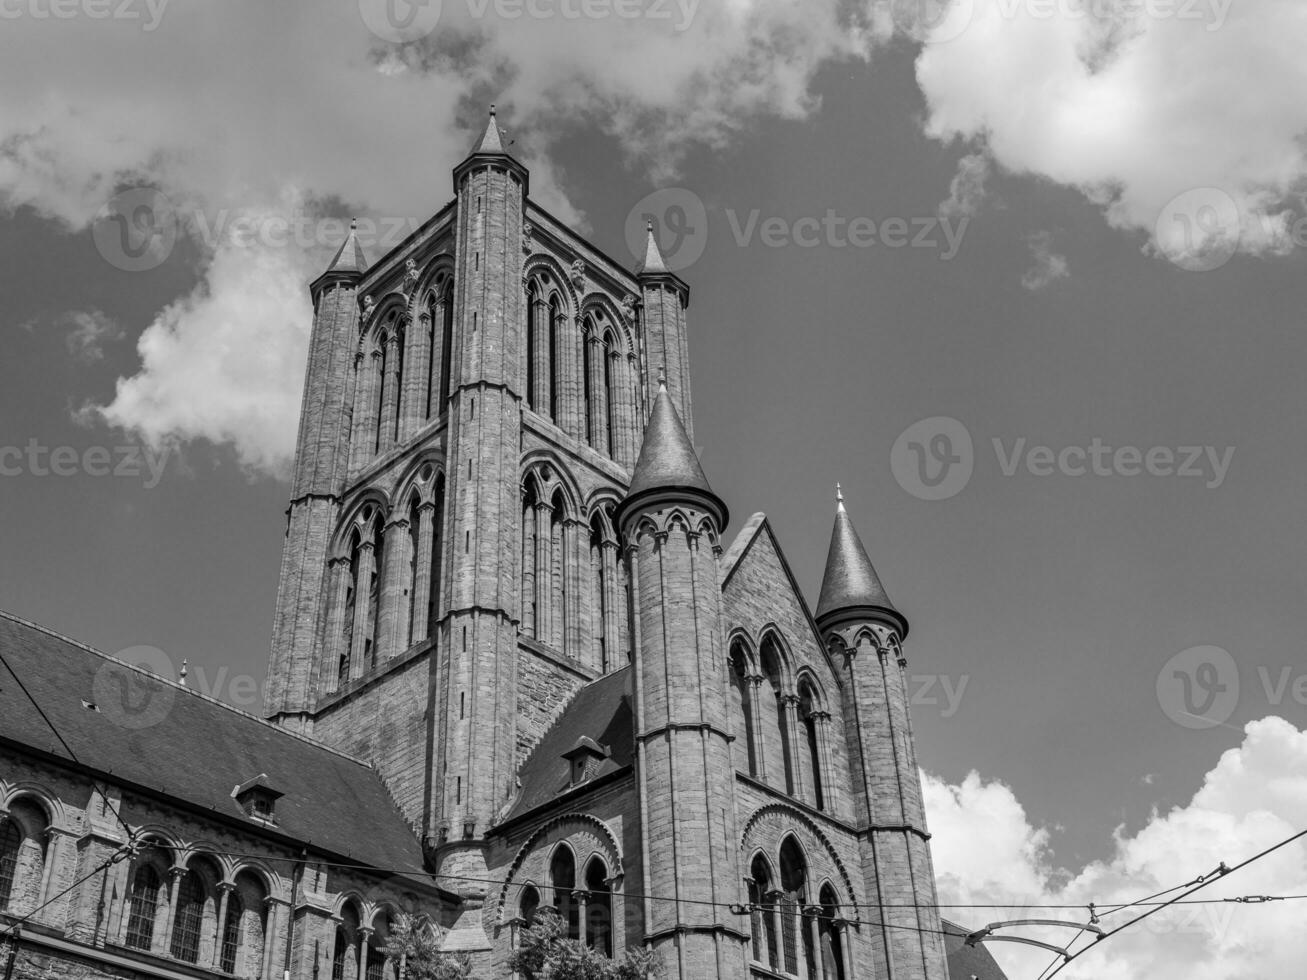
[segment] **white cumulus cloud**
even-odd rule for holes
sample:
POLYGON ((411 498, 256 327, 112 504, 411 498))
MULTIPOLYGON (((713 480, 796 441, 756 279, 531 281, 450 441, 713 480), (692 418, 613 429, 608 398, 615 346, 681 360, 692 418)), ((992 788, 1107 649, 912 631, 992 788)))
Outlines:
MULTIPOLYGON (((1051 857, 1048 829, 1034 826, 1010 787, 972 774, 956 785, 925 775, 925 790, 941 904, 1007 904, 1011 908, 949 913, 972 928, 1005 918, 1052 918, 1084 923, 1090 901, 1102 909, 1148 896, 1213 872, 1223 861, 1232 866, 1307 827, 1307 734, 1281 718, 1271 717, 1246 725, 1243 744, 1224 753, 1188 804, 1154 814, 1137 834, 1118 829, 1112 838, 1112 857, 1075 870, 1057 866, 1051 857), (1079 906, 1074 909, 1037 908, 1041 904, 1079 906)), ((1168 908, 1092 949, 1060 974, 1069 980, 1298 980, 1307 956, 1307 931, 1301 927, 1307 904, 1287 901, 1265 904, 1222 903, 1168 908)), ((1194 898, 1221 899, 1245 895, 1307 895, 1307 849, 1300 841, 1202 890, 1194 898)), ((1011 978, 1034 977, 1049 963, 1049 953, 996 942, 989 947, 1011 978)), ((1075 930, 1024 929, 1007 932, 1062 945, 1072 939, 1075 930)), ((1111 929, 1142 910, 1103 915, 1103 928, 1111 929)))
POLYGON ((960 139, 980 146, 1006 171, 1037 176, 1080 190, 1097 203, 1114 226, 1146 233, 1153 245, 1172 258, 1235 245, 1250 253, 1276 253, 1290 246, 1291 215, 1307 177, 1307 103, 1300 96, 1307 83, 1307 62, 1300 56, 1307 38, 1307 6, 1297 0, 1197 0, 1185 3, 1123 3, 1106 0, 953 0, 956 17, 941 26, 937 42, 924 45, 917 62, 917 78, 927 102, 926 132, 942 140, 960 139), (1194 191, 1177 208, 1167 206, 1181 195, 1194 191))

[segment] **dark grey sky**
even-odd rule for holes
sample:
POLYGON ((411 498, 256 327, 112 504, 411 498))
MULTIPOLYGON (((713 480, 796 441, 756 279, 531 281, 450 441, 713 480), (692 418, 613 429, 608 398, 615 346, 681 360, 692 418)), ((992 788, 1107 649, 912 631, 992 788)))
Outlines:
MULTIPOLYGON (((502 71, 501 116, 552 208, 583 219, 599 247, 624 258, 627 212, 658 185, 686 188, 707 208, 703 255, 688 269, 696 428, 706 472, 740 524, 757 509, 767 512, 809 597, 815 597, 830 528, 836 480, 889 591, 913 623, 906 653, 919 687, 914 719, 922 767, 955 784, 972 769, 1010 786, 1033 826, 1049 826, 1055 862, 1074 869, 1114 855, 1113 828, 1136 834, 1157 810, 1186 805, 1225 751, 1242 745, 1244 723, 1274 714, 1303 729, 1307 708, 1264 687, 1303 672, 1304 420, 1304 264, 1300 248, 1252 245, 1213 271, 1187 272, 1150 250, 1149 221, 1113 216, 1058 174, 1061 164, 1004 166, 1001 148, 954 257, 935 247, 738 244, 732 226, 767 217, 933 220, 972 141, 941 142, 922 131, 932 111, 922 92, 918 46, 900 37, 863 60, 820 49, 800 83, 801 109, 783 92, 760 110, 726 74, 703 82, 729 91, 704 118, 672 111, 661 94, 615 105, 580 94, 576 113, 512 98, 530 72, 502 71), (1031 474, 1024 460, 1007 476, 994 442, 1031 447, 1209 447, 1229 465, 1219 482, 1206 454, 1203 476, 1031 474), (895 479, 890 448, 918 420, 944 416, 961 421, 974 441, 974 470, 966 487, 946 500, 918 500, 895 479), (1204 644, 1232 653, 1243 689, 1225 724, 1192 731, 1159 705, 1158 674, 1177 653, 1204 644)), ((0 606, 111 652, 148 644, 189 663, 218 696, 248 701, 233 679, 264 674, 288 486, 265 471, 238 424, 228 445, 189 439, 167 461, 162 478, 34 475, 30 469, 0 478, 0 606)), ((228 155, 157 172, 172 196, 206 195, 207 206, 262 207, 292 186, 313 213, 429 216, 450 196, 449 167, 463 152, 495 87, 492 71, 459 90, 439 49, 400 61, 356 31, 348 71, 369 77, 358 91, 315 64, 316 91, 293 72, 250 63, 254 79, 286 78, 284 97, 271 106, 243 102, 240 51, 178 83, 233 141, 228 155), (270 140, 263 169, 254 138, 270 140), (419 113, 429 95, 434 133, 419 113)), ((12 209, 0 226, 4 287, 0 446, 117 447, 135 438, 102 422, 73 420, 82 405, 113 403, 116 381, 142 372, 136 341, 167 306, 192 292, 217 298, 224 286, 206 245, 185 239, 156 270, 124 273, 101 258, 86 223, 110 192, 157 173, 144 165, 90 181, 101 126, 80 145, 67 137, 52 150, 77 158, 78 192, 34 191, 30 158, 0 142, 0 196, 12 209)), ((121 130, 144 145, 167 146, 174 95, 158 93, 154 67, 125 63, 124 99, 138 86, 145 104, 122 106, 121 130), (162 104, 155 123, 134 129, 154 99, 162 104)), ((283 324, 241 323, 237 356, 297 392, 303 360, 284 366, 283 324)), ((98 69, 80 65, 77 84, 27 82, 54 114, 97 105, 85 88, 98 69)), ((197 156, 213 153, 213 135, 190 120, 175 133, 197 156)), ((231 382, 231 370, 212 383, 188 365, 198 405, 231 382)), ((278 261, 301 280, 323 257, 320 247, 278 261)), ((254 57, 266 57, 282 24, 249 29, 254 57)), ((257 401, 258 379, 231 388, 257 401)), ((210 315, 245 316, 238 303, 210 315)), ((266 425, 287 428, 279 407, 266 425)))

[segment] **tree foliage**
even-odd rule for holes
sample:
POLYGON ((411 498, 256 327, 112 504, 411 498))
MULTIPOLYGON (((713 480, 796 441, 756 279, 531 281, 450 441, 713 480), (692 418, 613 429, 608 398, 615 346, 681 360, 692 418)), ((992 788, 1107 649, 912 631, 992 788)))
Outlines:
POLYGON ((621 960, 610 959, 578 940, 568 939, 566 923, 554 909, 542 908, 537 913, 534 923, 523 932, 519 946, 510 961, 511 968, 535 980, 654 980, 661 975, 656 954, 646 949, 628 950, 621 960))
POLYGON ((444 931, 424 918, 418 919, 402 916, 392 923, 389 942, 381 950, 386 956, 403 965, 403 971, 398 973, 406 980, 470 980, 472 965, 470 958, 464 953, 451 954, 440 951, 444 931))

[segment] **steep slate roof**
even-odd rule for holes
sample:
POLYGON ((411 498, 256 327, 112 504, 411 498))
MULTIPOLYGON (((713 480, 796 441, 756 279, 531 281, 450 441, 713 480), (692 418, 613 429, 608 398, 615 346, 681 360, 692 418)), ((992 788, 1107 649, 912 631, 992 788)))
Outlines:
POLYGON ((869 607, 886 611, 902 622, 906 633, 906 621, 892 603, 873 566, 841 499, 837 508, 820 595, 815 615, 818 620, 831 613, 845 609, 869 607))
POLYGON ((610 752, 584 786, 632 765, 634 758, 634 719, 631 701, 633 671, 629 665, 596 680, 579 689, 532 751, 518 773, 522 782, 517 799, 499 823, 505 823, 537 807, 552 802, 570 787, 571 766, 565 756, 582 737, 588 737, 610 752))
POLYGON ((950 980, 1002 980, 1007 980, 1006 976, 987 949, 983 945, 967 946, 964 941, 970 931, 944 919, 942 926, 945 933, 945 947, 950 980))
MULTIPOLYGON (((160 793, 248 827, 253 834, 263 834, 262 825, 246 819, 231 796, 233 788, 266 773, 266 783, 285 794, 277 801, 274 831, 313 847, 376 868, 424 875, 422 845, 405 822, 376 771, 355 759, 0 611, 0 652, 75 754, 74 762, 8 671, 0 667, 0 744, 51 755, 92 770, 108 781, 139 792, 160 793), (134 715, 108 700, 115 695, 147 712, 134 715), (153 719, 157 711, 159 720, 145 727, 129 727, 122 719, 153 719), (98 711, 85 707, 82 702, 100 702, 98 711)), ((123 817, 134 824, 131 807, 123 806, 123 817)))
POLYGON ((665 386, 660 386, 645 431, 639 457, 633 473, 627 496, 628 500, 652 491, 671 488, 696 490, 715 498, 698 458, 665 386))

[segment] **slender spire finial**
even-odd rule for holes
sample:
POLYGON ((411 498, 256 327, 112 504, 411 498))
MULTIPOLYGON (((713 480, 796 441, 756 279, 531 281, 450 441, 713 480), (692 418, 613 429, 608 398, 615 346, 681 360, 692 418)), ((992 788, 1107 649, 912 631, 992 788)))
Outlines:
POLYGON ((357 217, 351 218, 350 231, 356 231, 357 227, 357 217))
POLYGON ((844 501, 841 485, 837 482, 836 494, 837 506, 837 512, 845 512, 844 501))
POLYGON ((489 107, 489 114, 492 118, 496 116, 496 107, 495 103, 491 103, 489 107))
POLYGON ((658 383, 660 388, 665 389, 666 385, 666 369, 665 362, 660 364, 658 376, 658 383))

